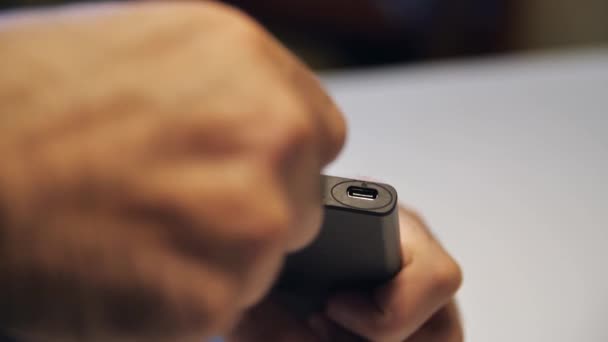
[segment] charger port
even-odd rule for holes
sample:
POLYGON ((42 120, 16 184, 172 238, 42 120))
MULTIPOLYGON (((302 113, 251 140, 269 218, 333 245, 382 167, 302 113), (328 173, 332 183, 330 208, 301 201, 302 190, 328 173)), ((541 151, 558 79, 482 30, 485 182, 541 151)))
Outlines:
POLYGON ((347 188, 347 193, 349 197, 366 200, 375 200, 378 196, 378 190, 377 190, 373 188, 367 188, 355 186, 351 186, 347 188))

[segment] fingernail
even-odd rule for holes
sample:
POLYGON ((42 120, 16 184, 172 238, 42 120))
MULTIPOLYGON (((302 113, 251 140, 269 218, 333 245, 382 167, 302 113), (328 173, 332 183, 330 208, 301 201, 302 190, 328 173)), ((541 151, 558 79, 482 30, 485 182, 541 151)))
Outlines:
POLYGON ((317 336, 323 341, 330 341, 330 333, 327 321, 322 315, 317 314, 309 318, 309 326, 317 336))

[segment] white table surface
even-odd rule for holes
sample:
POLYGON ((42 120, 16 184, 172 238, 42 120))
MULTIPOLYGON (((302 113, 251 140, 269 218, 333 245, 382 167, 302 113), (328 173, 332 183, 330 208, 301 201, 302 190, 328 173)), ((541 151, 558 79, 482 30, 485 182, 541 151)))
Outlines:
POLYGON ((608 48, 526 56, 413 66, 354 72, 325 74, 322 78, 345 112, 350 125, 350 136, 343 154, 326 172, 346 176, 371 176, 393 184, 399 192, 402 201, 421 211, 439 237, 460 262, 464 270, 465 282, 459 295, 468 341, 494 342, 533 341, 608 341, 608 48))

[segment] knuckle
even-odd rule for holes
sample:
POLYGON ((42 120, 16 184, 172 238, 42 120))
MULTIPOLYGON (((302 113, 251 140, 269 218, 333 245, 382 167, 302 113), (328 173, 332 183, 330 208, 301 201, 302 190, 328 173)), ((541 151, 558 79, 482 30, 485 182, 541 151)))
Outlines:
POLYGON ((268 147, 267 151, 273 167, 278 167, 284 172, 284 166, 295 165, 301 165, 296 161, 302 158, 304 152, 308 149, 312 150, 311 145, 315 140, 318 133, 313 121, 309 116, 303 114, 297 108, 291 110, 290 117, 277 119, 273 125, 272 131, 276 133, 268 138, 268 147))
POLYGON ((160 9, 166 12, 168 10, 173 10, 177 14, 181 14, 185 16, 190 16, 203 17, 208 20, 211 17, 216 17, 221 20, 238 21, 253 20, 246 14, 237 8, 220 2, 210 1, 204 3, 196 2, 182 1, 180 2, 161 2, 148 4, 147 6, 160 9))
POLYGON ((222 181, 220 185, 212 187, 222 193, 216 196, 205 213, 208 217, 206 221, 215 222, 218 236, 238 250, 238 255, 231 256, 232 259, 243 261, 248 264, 252 264, 272 254, 278 254, 278 248, 285 239, 289 228, 291 214, 289 204, 284 200, 284 196, 274 174, 264 162, 259 161, 251 162, 249 157, 244 161, 240 161, 234 166, 239 165, 239 169, 232 171, 222 169, 224 173, 233 173, 225 176, 220 175, 215 178, 222 181))
POLYGON ((316 131, 314 124, 309 116, 303 115, 299 115, 288 125, 287 132, 289 133, 290 137, 289 141, 296 145, 308 143, 314 140, 317 132, 316 131))
POLYGON ((310 145, 314 141, 317 134, 314 124, 310 119, 303 115, 294 115, 294 118, 290 122, 286 124, 283 130, 284 134, 283 136, 279 138, 279 143, 282 147, 282 151, 285 156, 289 157, 302 151, 305 147, 310 145))
POLYGON ((265 39, 264 29, 251 17, 240 9, 225 4, 217 3, 212 3, 211 7, 215 17, 222 23, 222 27, 226 30, 227 33, 232 33, 235 40, 243 46, 254 47, 259 47, 261 42, 265 39))
POLYGON ((442 259, 442 261, 437 263, 432 273, 434 288, 435 292, 444 296, 452 296, 457 292, 461 285, 463 280, 462 271, 459 265, 453 258, 446 254, 446 257, 442 259))
POLYGON ((155 15, 167 18, 167 12, 171 12, 171 17, 181 25, 187 22, 193 23, 198 27, 203 27, 202 32, 215 31, 217 27, 222 29, 216 33, 223 35, 225 39, 234 39, 242 45, 253 42, 259 42, 260 38, 264 36, 262 27, 251 17, 243 11, 233 6, 216 1, 198 2, 179 2, 160 2, 147 5, 155 15))
POLYGON ((218 2, 207 2, 204 7, 212 11, 219 16, 224 20, 229 20, 229 22, 246 23, 251 24, 255 22, 253 18, 243 11, 238 8, 224 3, 218 2))
POLYGON ((259 213, 251 217, 247 228, 244 232, 244 241, 249 249, 256 251, 272 251, 283 242, 288 231, 289 221, 289 216, 287 212, 280 203, 275 204, 273 199, 268 199, 265 203, 268 207, 259 209, 259 213))
MULTIPOLYGON (((228 291, 216 291, 208 296, 207 302, 208 304, 205 309, 206 315, 201 317, 208 317, 210 324, 210 331, 223 331, 232 324, 238 314, 238 308, 234 306, 235 301, 234 299, 236 294, 234 292, 231 296, 228 291)), ((198 321, 198 325, 202 324, 198 321)))
POLYGON ((321 101, 325 104, 319 114, 325 117, 321 120, 324 124, 324 130, 323 128, 325 146, 324 150, 327 156, 326 156, 325 161, 331 161, 337 156, 342 149, 346 141, 347 135, 347 125, 346 120, 340 110, 329 96, 322 91, 322 96, 326 99, 321 101))

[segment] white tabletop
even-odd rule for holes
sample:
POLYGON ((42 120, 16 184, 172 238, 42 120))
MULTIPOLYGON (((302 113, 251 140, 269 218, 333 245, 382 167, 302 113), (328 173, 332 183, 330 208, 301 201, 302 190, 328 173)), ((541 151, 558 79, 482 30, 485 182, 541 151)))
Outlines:
POLYGON ((327 173, 344 176, 371 176, 393 184, 399 192, 401 200, 422 212, 436 233, 464 267, 465 282, 459 295, 469 341, 493 342, 534 341, 608 341, 608 49, 584 51, 394 68, 323 75, 324 80, 349 119, 350 135, 345 151, 327 173))

